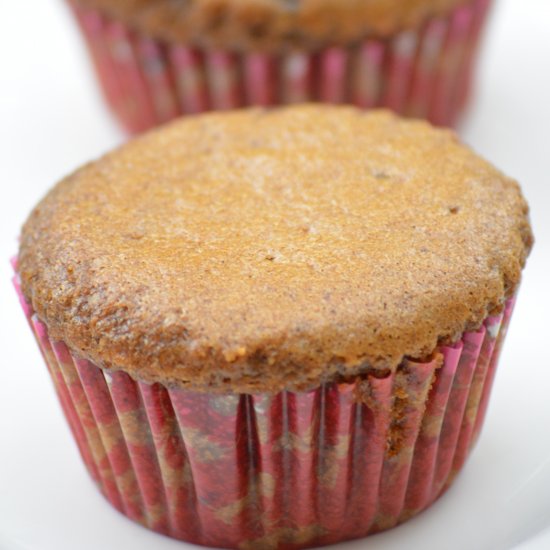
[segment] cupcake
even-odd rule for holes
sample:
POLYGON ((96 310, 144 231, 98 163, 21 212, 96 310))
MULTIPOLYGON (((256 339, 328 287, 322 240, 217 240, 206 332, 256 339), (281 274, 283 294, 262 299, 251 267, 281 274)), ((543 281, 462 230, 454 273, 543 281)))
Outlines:
POLYGON ((296 1, 278 0, 69 0, 83 33, 108 103, 125 128, 132 133, 139 132, 183 114, 253 105, 264 106, 311 101, 354 104, 363 108, 386 107, 399 113, 429 120, 437 125, 452 125, 465 105, 480 35, 491 0, 300 0, 296 1))
POLYGON ((435 129, 425 122, 402 120, 387 112, 367 112, 350 107, 304 105, 276 110, 253 109, 188 117, 137 139, 64 179, 38 204, 23 228, 15 278, 25 310, 56 387, 64 411, 90 475, 111 504, 128 517, 160 533, 202 545, 229 548, 305 548, 360 537, 395 526, 426 508, 444 492, 462 466, 480 431, 523 266, 532 243, 526 204, 516 184, 460 143, 451 131, 435 129))

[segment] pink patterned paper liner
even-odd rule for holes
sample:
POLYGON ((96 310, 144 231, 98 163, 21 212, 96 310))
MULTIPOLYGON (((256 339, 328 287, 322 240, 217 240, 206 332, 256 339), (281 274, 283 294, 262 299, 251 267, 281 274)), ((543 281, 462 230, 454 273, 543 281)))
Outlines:
POLYGON ((463 465, 481 429, 500 352, 515 300, 508 300, 502 315, 488 317, 477 332, 468 332, 454 345, 440 347, 428 362, 404 360, 396 372, 381 378, 369 374, 350 383, 330 383, 304 393, 214 395, 142 383, 121 372, 107 372, 73 354, 63 342, 50 340, 47 329, 24 300, 16 274, 14 282, 24 310, 50 372, 63 409, 83 459, 95 483, 114 507, 134 521, 168 536, 203 545, 228 548, 305 548, 356 538, 393 527, 425 509, 444 492, 463 465))
POLYGON ((349 47, 331 47, 312 53, 297 51, 277 55, 258 52, 242 53, 203 50, 182 44, 157 41, 125 27, 121 22, 111 20, 97 12, 72 4, 74 13, 85 38, 107 101, 118 118, 130 133, 137 133, 182 115, 217 109, 229 109, 252 105, 265 106, 313 101, 354 104, 364 108, 387 107, 401 114, 427 119, 438 125, 453 125, 466 103, 481 32, 492 0, 472 0, 444 17, 431 20, 417 30, 407 30, 387 40, 369 39, 349 47))

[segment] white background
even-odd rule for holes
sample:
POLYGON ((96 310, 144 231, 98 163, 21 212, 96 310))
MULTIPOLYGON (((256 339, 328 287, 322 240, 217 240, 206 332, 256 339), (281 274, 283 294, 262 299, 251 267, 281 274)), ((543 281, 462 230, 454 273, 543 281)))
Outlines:
MULTIPOLYGON (((0 381, 0 550, 54 550, 181 549, 192 547, 155 535, 126 520, 105 503, 85 473, 58 406, 52 387, 11 288, 9 259, 16 251, 19 228, 34 204, 59 178, 123 140, 123 136, 102 105, 76 30, 60 0, 0 0, 0 340, 2 377, 0 381)), ((463 139, 507 173, 520 181, 530 205, 537 243, 529 262, 497 379, 483 437, 455 486, 433 507, 418 518, 390 532, 338 547, 343 550, 436 549, 463 549, 550 548, 550 364, 548 352, 550 325, 545 313, 550 310, 550 6, 549 0, 499 0, 486 38, 476 98, 460 129, 463 139)))

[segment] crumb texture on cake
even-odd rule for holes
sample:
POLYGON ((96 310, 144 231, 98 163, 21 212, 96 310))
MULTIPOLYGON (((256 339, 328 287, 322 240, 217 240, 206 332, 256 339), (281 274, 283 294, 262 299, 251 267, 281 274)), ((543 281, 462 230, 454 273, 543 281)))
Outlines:
POLYGON ((527 207, 517 184, 459 142, 452 131, 436 129, 423 122, 402 120, 384 111, 367 113, 348 107, 306 105, 272 110, 255 109, 190 117, 140 137, 67 177, 38 204, 23 228, 18 265, 24 294, 53 337, 65 341, 76 353, 105 368, 122 369, 140 379, 215 391, 268 391, 304 389, 373 369, 395 369, 405 357, 426 358, 439 343, 453 341, 465 330, 475 329, 488 314, 498 311, 517 286, 532 240, 527 207))
POLYGON ((349 44, 367 37, 384 37, 405 29, 415 28, 429 18, 445 15, 456 6, 469 3, 473 0, 222 0, 72 0, 83 7, 96 9, 137 29, 162 39, 188 43, 208 48, 277 50, 297 47, 311 49, 331 45, 349 44))

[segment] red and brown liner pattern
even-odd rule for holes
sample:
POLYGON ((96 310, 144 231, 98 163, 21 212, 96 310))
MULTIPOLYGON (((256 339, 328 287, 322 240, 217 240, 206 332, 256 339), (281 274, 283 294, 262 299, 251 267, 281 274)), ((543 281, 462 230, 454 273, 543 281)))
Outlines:
POLYGON ((402 114, 427 119, 438 125, 453 125, 466 103, 480 36, 491 0, 473 0, 444 17, 431 20, 418 29, 405 31, 388 40, 369 39, 349 47, 330 47, 313 53, 297 51, 276 55, 258 52, 238 53, 223 50, 207 51, 181 44, 158 41, 127 28, 123 23, 108 18, 98 12, 73 5, 73 9, 85 38, 108 103, 126 129, 132 133, 143 131, 180 115, 216 109, 229 109, 252 105, 266 106, 313 101, 354 104, 364 108, 386 107, 402 114))
POLYGON ((478 331, 465 333, 457 344, 440 347, 429 362, 405 360, 396 371, 382 378, 370 374, 351 383, 330 383, 306 393, 283 392, 276 395, 212 395, 137 382, 123 372, 107 372, 71 353, 64 343, 50 339, 46 328, 22 297, 16 276, 15 282, 26 314, 49 369, 62 406, 83 459, 94 481, 113 506, 130 518, 160 533, 202 545, 232 548, 302 548, 352 539, 389 528, 422 511, 443 493, 462 466, 479 433, 484 418, 501 347, 513 307, 513 300, 508 301, 502 315, 489 317, 478 331))

